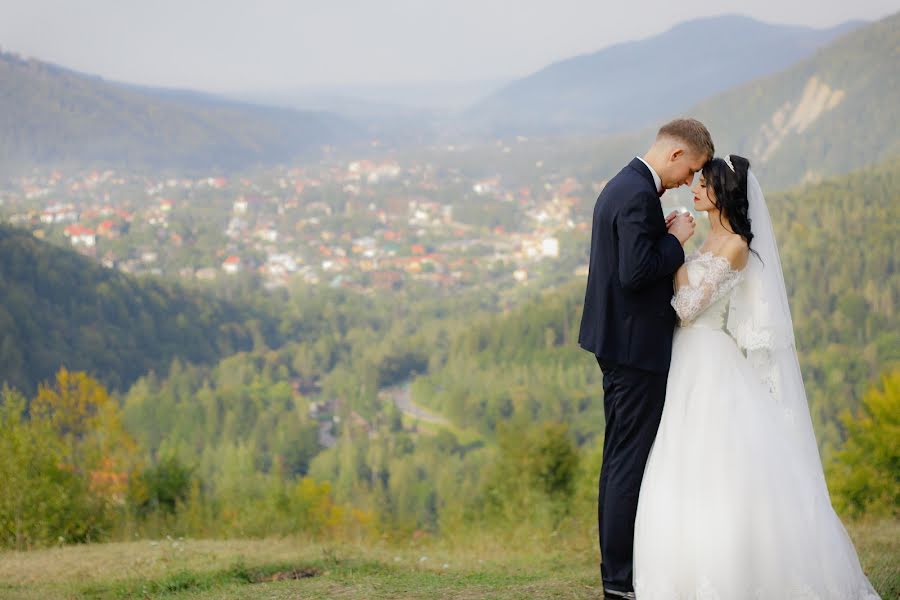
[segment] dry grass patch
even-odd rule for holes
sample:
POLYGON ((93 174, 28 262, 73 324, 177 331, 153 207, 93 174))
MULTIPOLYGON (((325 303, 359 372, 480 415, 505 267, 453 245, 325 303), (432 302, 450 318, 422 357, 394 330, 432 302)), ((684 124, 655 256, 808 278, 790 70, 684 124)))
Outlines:
MULTIPOLYGON (((156 598, 200 600, 257 599, 340 599, 344 598, 470 600, 486 598, 501 600, 541 598, 568 600, 598 598, 601 592, 598 571, 599 557, 591 530, 563 535, 537 536, 524 532, 483 532, 390 544, 384 541, 364 543, 313 541, 295 537, 258 540, 167 540, 72 546, 27 552, 0 552, 0 597, 19 600, 156 598)), ((859 551, 864 568, 883 598, 897 598, 900 593, 900 520, 850 524, 849 530, 859 551)))

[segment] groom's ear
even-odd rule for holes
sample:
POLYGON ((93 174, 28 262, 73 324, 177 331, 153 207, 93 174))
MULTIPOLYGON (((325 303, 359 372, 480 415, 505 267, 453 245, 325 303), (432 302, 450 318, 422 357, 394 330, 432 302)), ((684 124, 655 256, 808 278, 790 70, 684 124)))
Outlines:
POLYGON ((674 162, 684 154, 684 150, 679 147, 675 147, 677 148, 672 149, 670 153, 670 162, 674 162))

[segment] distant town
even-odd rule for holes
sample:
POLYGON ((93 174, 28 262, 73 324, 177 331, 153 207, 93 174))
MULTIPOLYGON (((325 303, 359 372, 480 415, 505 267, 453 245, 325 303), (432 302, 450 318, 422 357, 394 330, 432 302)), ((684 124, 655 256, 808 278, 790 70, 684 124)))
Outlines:
POLYGON ((109 170, 68 173, 57 171, 37 172, 6 182, 0 192, 0 214, 8 223, 31 230, 36 237, 72 248, 107 267, 134 274, 148 274, 210 282, 248 272, 258 272, 267 288, 284 286, 296 277, 310 284, 349 288, 362 292, 398 289, 413 281, 449 291, 465 286, 495 282, 510 285, 526 284, 538 274, 563 269, 570 274, 585 274, 591 207, 604 182, 583 182, 570 175, 546 173, 532 185, 506 184, 502 176, 472 177, 457 169, 442 168, 428 162, 404 164, 392 159, 324 163, 290 168, 275 168, 239 176, 154 177, 109 170))
POLYGON ((269 288, 284 285, 291 279, 363 290, 397 288, 412 280, 447 289, 481 281, 484 271, 524 284, 533 270, 561 259, 561 239, 588 227, 574 217, 572 207, 587 200, 582 185, 570 177, 535 189, 525 186, 509 189, 500 176, 468 180, 460 172, 442 171, 430 164, 401 164, 394 160, 360 160, 337 164, 271 170, 241 177, 153 178, 108 170, 69 174, 53 171, 10 180, 0 192, 0 210, 8 223, 30 229, 36 237, 69 246, 108 267, 135 274, 145 273, 208 281, 248 271, 258 271, 269 288), (515 227, 492 222, 476 208, 493 204, 504 207, 515 227), (459 190, 458 201, 446 198, 446 189, 459 190), (465 215, 458 214, 462 203, 470 206, 465 215))

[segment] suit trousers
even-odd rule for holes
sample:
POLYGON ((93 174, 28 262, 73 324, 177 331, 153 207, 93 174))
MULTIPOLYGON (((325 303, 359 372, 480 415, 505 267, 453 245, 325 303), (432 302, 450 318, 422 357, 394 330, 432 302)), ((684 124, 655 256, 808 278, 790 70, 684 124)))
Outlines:
POLYGON ((601 554, 601 575, 605 590, 632 592, 634 526, 639 493, 645 466, 660 423, 665 397, 667 374, 658 374, 629 367, 601 362, 598 358, 603 374, 605 432, 598 501, 599 542, 601 554))

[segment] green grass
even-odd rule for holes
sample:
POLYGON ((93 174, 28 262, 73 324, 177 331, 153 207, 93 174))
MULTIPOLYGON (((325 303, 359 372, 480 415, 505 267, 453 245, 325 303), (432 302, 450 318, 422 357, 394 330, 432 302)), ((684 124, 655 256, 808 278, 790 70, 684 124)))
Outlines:
MULTIPOLYGON (((46 599, 261 599, 495 599, 502 600, 544 598, 569 599, 600 598, 601 590, 597 572, 598 556, 590 535, 574 539, 537 538, 505 539, 488 535, 456 540, 431 540, 399 545, 383 543, 311 542, 298 539, 236 540, 166 540, 72 546, 27 552, 0 552, 0 599, 46 599)), ((884 599, 900 596, 900 521, 853 524, 850 529, 866 572, 884 599)))

